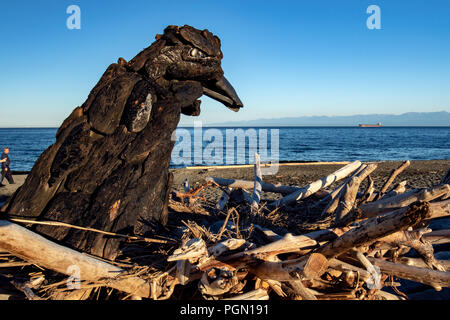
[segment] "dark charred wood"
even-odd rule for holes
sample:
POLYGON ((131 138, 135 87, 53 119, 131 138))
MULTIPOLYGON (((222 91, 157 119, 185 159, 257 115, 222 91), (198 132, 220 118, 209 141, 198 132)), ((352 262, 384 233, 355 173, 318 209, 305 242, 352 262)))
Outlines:
MULTIPOLYGON (((145 234, 153 231, 149 226, 156 221, 163 224, 167 222, 170 180, 169 165, 173 146, 172 135, 178 124, 181 112, 194 116, 200 114, 200 102, 198 98, 204 93, 204 87, 214 91, 214 85, 222 79, 220 40, 207 30, 200 31, 188 26, 181 27, 169 26, 155 42, 127 63, 123 58, 109 66, 82 106, 75 109, 57 131, 56 140, 38 159, 23 185, 2 209, 7 214, 41 220, 52 220, 111 232, 145 234)), ((35 226, 36 231, 73 248, 106 258, 114 259, 119 251, 120 240, 95 233, 46 225, 35 226)), ((232 88, 225 93, 222 86, 220 93, 226 106, 235 110, 243 105, 232 88)))
POLYGON ((450 167, 447 172, 443 178, 442 179, 441 184, 450 184, 450 167))

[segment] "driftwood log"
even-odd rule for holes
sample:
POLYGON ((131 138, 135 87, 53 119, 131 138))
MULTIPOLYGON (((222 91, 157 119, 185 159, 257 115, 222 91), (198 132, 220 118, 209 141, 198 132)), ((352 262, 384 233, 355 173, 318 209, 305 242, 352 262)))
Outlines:
POLYGON ((72 267, 76 267, 80 277, 77 281, 90 282, 105 280, 105 285, 119 290, 143 297, 150 297, 151 289, 150 283, 137 277, 126 277, 122 278, 119 276, 124 275, 125 270, 105 262, 57 244, 23 227, 5 220, 0 220, 0 250, 5 250, 25 260, 57 272, 71 276, 73 271, 72 267))
POLYGON ((373 264, 381 269, 381 272, 391 275, 395 275, 401 278, 418 282, 432 286, 445 287, 450 287, 450 272, 446 272, 440 271, 408 265, 399 264, 374 258, 369 257, 369 259, 373 264))
MULTIPOLYGON (((230 109, 236 111, 243 106, 236 93, 224 76, 221 67, 222 54, 219 39, 207 30, 198 30, 188 26, 168 26, 162 35, 158 35, 155 42, 128 62, 121 58, 109 66, 82 106, 76 108, 57 131, 56 140, 38 159, 23 185, 2 209, 6 214, 42 220, 56 221, 118 233, 144 234, 151 231, 147 222, 152 220, 166 223, 170 181, 168 170, 173 146, 172 135, 179 121, 180 113, 196 116, 200 114, 200 97, 205 94, 221 102, 230 109)), ((99 256, 112 259, 116 257, 120 241, 114 238, 107 238, 102 235, 79 230, 40 225, 35 230, 71 247, 99 256)))

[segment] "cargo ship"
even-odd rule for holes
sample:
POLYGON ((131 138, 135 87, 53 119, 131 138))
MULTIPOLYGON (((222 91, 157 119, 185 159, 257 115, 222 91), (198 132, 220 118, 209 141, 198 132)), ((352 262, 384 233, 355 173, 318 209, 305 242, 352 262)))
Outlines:
POLYGON ((359 127, 380 127, 383 125, 379 122, 376 124, 359 124, 359 127))

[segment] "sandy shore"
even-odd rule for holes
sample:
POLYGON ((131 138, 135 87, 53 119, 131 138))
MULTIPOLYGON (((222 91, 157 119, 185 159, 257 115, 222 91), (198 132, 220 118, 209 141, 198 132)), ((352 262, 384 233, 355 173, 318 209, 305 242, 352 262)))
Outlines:
POLYGON ((15 184, 9 184, 5 178, 2 184, 6 185, 4 187, 0 187, 0 203, 4 202, 9 197, 23 184, 26 178, 26 175, 22 174, 17 175, 13 173, 13 177, 15 182, 15 184))
MULTIPOLYGON (((277 174, 263 177, 263 180, 270 183, 280 183, 284 185, 288 185, 303 186, 324 176, 342 167, 346 163, 318 163, 280 164, 279 170, 277 174)), ((194 187, 205 183, 205 178, 211 176, 224 178, 237 179, 253 180, 253 166, 249 165, 247 166, 207 167, 194 168, 171 169, 174 175, 173 188, 178 191, 182 191, 184 179, 188 179, 190 183, 194 187)), ((411 161, 411 165, 394 181, 394 184, 407 179, 407 189, 429 187, 439 182, 450 166, 450 160, 427 160, 425 161, 411 161)), ((387 161, 380 162, 378 167, 372 175, 376 188, 380 188, 392 170, 400 165, 403 161, 387 161)), ((4 183, 6 186, 0 188, 0 202, 5 201, 7 197, 11 196, 25 181, 26 175, 22 174, 18 175, 14 175, 15 184, 9 185, 5 179, 4 183)), ((206 197, 212 200, 220 195, 220 191, 214 188, 208 188, 205 192, 206 197)), ((276 198, 278 195, 265 194, 267 198, 276 198)))
MULTIPOLYGON (((327 175, 344 166, 346 163, 302 163, 298 164, 280 164, 279 170, 277 174, 268 176, 263 176, 263 181, 271 183, 279 183, 284 185, 303 186, 327 175)), ((411 161, 411 165, 397 177, 393 184, 407 180, 407 189, 429 187, 440 182, 442 178, 450 166, 450 160, 429 160, 425 161, 411 161)), ((183 191, 183 183, 185 179, 189 180, 191 187, 205 183, 205 178, 209 176, 233 179, 253 180, 254 173, 252 165, 245 167, 223 167, 217 168, 211 167, 204 169, 189 168, 174 170, 174 175, 173 188, 178 191, 183 191)), ((377 189, 381 188, 391 171, 401 165, 402 161, 387 161, 379 163, 378 167, 371 176, 374 180, 375 186, 377 189)), ((208 198, 220 197, 220 191, 215 188, 209 188, 204 192, 208 198)), ((280 195, 267 193, 262 196, 267 199, 276 199, 280 195)), ((333 189, 334 185, 329 188, 333 189)))

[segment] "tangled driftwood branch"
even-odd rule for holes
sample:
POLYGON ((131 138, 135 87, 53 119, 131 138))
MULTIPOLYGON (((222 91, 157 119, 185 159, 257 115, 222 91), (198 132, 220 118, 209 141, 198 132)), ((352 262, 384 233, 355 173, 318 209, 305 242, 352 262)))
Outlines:
MULTIPOLYGON (((75 265, 79 266, 83 285, 78 294, 64 297, 78 298, 95 286, 103 286, 127 293, 129 298, 170 299, 178 286, 194 287, 199 295, 207 299, 307 299, 314 300, 345 299, 404 299, 405 295, 396 288, 400 285, 392 277, 414 281, 439 290, 450 285, 450 263, 434 251, 436 245, 450 242, 450 230, 433 230, 427 226, 434 219, 442 219, 450 216, 450 185, 442 184, 428 188, 406 191, 406 183, 400 183, 388 190, 397 175, 408 166, 406 162, 393 172, 378 193, 370 176, 378 165, 355 162, 305 187, 275 185, 260 181, 256 184, 248 181, 211 178, 201 187, 224 188, 218 205, 213 204, 209 216, 223 217, 223 212, 227 213, 216 232, 198 225, 193 221, 183 222, 185 230, 176 248, 172 242, 162 241, 147 242, 140 235, 129 239, 169 248, 166 257, 166 267, 158 271, 149 271, 143 264, 137 271, 127 265, 119 266, 62 246, 10 221, 0 220, 0 249, 26 261, 10 261, 8 266, 33 264, 70 276, 69 267, 75 265), (328 192, 324 199, 310 205, 317 214, 317 219, 331 218, 328 227, 306 232, 280 234, 266 226, 249 223, 248 219, 263 215, 269 216, 288 207, 298 205, 315 193, 333 185, 332 182, 348 177, 344 182, 328 192), (243 205, 233 208, 230 189, 255 189, 259 197, 248 197, 243 205), (269 211, 267 204, 258 193, 268 191, 281 193, 280 201, 272 202, 282 206, 269 211), (364 192, 358 192, 365 179, 369 180, 364 192), (414 257, 404 256, 413 249, 418 254, 414 257), (386 286, 395 288, 393 294, 385 290, 386 286), (247 220, 240 223, 239 218, 247 220)), ((29 299, 40 299, 31 284, 14 282, 29 299)), ((172 201, 181 211, 196 215, 191 203, 172 201)), ((185 182, 185 194, 194 194, 198 188, 192 188, 185 182)), ((261 175, 256 167, 255 176, 261 175)))

